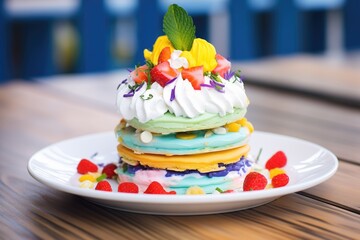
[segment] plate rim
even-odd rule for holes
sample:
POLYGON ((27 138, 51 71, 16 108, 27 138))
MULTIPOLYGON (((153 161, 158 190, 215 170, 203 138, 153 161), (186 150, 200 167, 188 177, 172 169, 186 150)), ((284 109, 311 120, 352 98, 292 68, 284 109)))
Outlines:
POLYGON ((339 160, 331 151, 318 144, 299 138, 285 135, 262 131, 254 131, 253 135, 264 135, 273 136, 290 139, 315 146, 328 154, 334 164, 332 168, 325 174, 304 183, 298 183, 294 185, 258 191, 241 192, 228 194, 187 195, 155 195, 137 194, 133 194, 114 192, 94 191, 67 184, 62 184, 58 182, 50 180, 38 175, 32 167, 32 162, 35 161, 37 156, 47 149, 66 142, 75 141, 86 138, 94 138, 109 135, 114 133, 110 131, 93 133, 66 139, 49 145, 35 152, 30 158, 27 165, 27 169, 29 173, 34 179, 43 184, 54 189, 79 196, 89 198, 103 200, 107 200, 119 202, 128 202, 154 204, 183 204, 206 203, 211 203, 218 202, 224 203, 229 202, 254 200, 280 197, 284 195, 301 191, 315 186, 327 180, 335 174, 339 165, 339 160))

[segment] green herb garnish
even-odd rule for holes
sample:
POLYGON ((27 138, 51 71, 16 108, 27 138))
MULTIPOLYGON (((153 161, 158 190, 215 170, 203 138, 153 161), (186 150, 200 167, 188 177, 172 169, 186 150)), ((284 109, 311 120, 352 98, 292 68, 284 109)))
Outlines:
POLYGON ((195 38, 195 27, 192 19, 185 10, 176 4, 171 4, 163 19, 163 30, 169 39, 175 49, 186 51, 190 51, 192 47, 193 42, 195 38))
POLYGON ((107 175, 104 173, 97 178, 96 179, 97 182, 99 182, 107 178, 107 175))
POLYGON ((143 93, 140 97, 144 100, 148 100, 153 98, 153 95, 151 94, 150 93, 146 99, 143 93))
POLYGON ((255 163, 257 163, 259 159, 262 152, 263 148, 260 148, 259 152, 256 158, 255 163))
POLYGON ((222 191, 218 186, 215 190, 216 190, 221 193, 224 193, 223 189, 222 191))
POLYGON ((126 172, 128 170, 128 166, 125 162, 122 166, 123 172, 126 172))
POLYGON ((150 72, 154 66, 154 64, 149 60, 146 61, 147 70, 146 68, 145 72, 147 76, 147 90, 151 88, 152 80, 150 72))
POLYGON ((207 72, 204 74, 213 80, 217 82, 222 83, 222 82, 221 78, 220 78, 218 73, 207 72))

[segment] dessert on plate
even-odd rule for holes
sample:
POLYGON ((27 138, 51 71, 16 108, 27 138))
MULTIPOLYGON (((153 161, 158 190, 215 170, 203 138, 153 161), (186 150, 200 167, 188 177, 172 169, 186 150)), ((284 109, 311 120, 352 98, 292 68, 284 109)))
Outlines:
POLYGON ((231 63, 224 57, 218 53, 212 44, 203 39, 195 37, 195 27, 191 18, 184 9, 174 4, 169 7, 163 19, 163 30, 165 34, 157 38, 151 50, 144 49, 145 64, 135 68, 126 79, 119 83, 117 95, 117 104, 121 119, 115 130, 118 141, 117 149, 121 159, 120 164, 116 171, 119 183, 128 182, 136 184, 141 192, 145 192, 151 183, 157 182, 168 192, 179 194, 226 192, 242 190, 244 178, 254 168, 254 163, 247 158, 249 150, 248 140, 253 130, 253 126, 245 117, 249 101, 239 74, 231 69, 231 63))

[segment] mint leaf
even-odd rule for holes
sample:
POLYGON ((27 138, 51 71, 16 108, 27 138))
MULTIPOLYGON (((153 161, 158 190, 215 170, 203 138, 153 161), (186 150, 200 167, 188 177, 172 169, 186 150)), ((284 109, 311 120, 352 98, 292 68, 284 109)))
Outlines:
POLYGON ((175 4, 169 6, 168 10, 163 19, 163 30, 169 39, 175 49, 186 51, 190 51, 192 47, 193 42, 195 38, 195 27, 192 19, 187 13, 184 9, 175 4))

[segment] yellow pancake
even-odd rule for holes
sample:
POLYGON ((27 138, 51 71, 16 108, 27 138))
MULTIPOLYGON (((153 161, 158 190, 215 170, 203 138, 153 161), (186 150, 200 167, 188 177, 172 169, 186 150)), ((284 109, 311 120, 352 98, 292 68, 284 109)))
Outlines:
POLYGON ((246 156, 250 149, 249 145, 245 145, 237 148, 229 149, 221 151, 204 153, 191 155, 174 155, 170 156, 154 154, 138 154, 120 144, 119 144, 117 148, 119 154, 123 159, 123 161, 131 165, 135 165, 139 164, 150 167, 178 171, 193 170, 197 170, 202 173, 217 171, 225 169, 225 167, 219 167, 218 165, 219 163, 228 164, 236 162, 243 156, 246 156))

